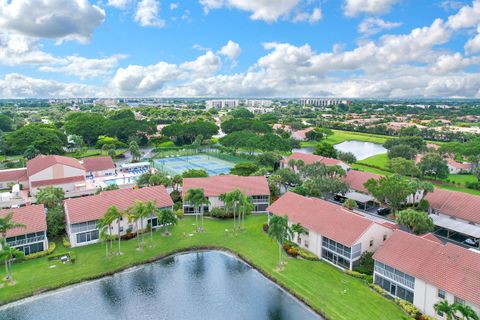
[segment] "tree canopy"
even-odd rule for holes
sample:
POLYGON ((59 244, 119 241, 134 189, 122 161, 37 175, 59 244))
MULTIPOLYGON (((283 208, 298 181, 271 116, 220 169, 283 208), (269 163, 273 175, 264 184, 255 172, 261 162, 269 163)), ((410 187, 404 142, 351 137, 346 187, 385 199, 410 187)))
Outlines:
POLYGON ((434 227, 434 224, 432 219, 427 213, 418 211, 411 209, 407 209, 401 211, 397 213, 396 217, 397 223, 398 223, 408 228, 410 232, 418 235, 426 233, 432 231, 434 227))
POLYGON ((447 178, 449 175, 449 169, 446 161, 438 154, 430 153, 423 157, 418 165, 419 169, 423 175, 443 179, 447 178))
POLYGON ((214 123, 203 121, 195 121, 188 123, 177 123, 167 126, 162 129, 162 134, 170 138, 175 144, 179 145, 192 144, 200 134, 204 139, 210 139, 214 135, 218 133, 218 127, 214 123))
POLYGON ((5 135, 5 142, 7 149, 7 153, 14 154, 23 154, 29 146, 33 146, 39 152, 43 154, 64 154, 64 148, 67 144, 67 137, 63 132, 51 125, 37 123, 33 123, 25 126, 15 131, 10 132, 5 135))

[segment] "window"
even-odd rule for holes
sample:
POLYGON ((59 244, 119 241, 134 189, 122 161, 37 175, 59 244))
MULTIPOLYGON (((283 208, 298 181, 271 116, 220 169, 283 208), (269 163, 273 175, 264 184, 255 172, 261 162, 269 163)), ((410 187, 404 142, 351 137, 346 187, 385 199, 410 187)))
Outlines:
POLYGON ((370 239, 369 246, 372 247, 374 243, 374 242, 373 238, 371 241, 370 239))
POLYGON ((306 239, 304 245, 307 249, 309 246, 309 241, 307 240, 306 239))
POLYGON ((454 303, 457 304, 461 305, 465 305, 465 301, 464 300, 457 297, 454 298, 454 303))
POLYGON ((446 294, 444 290, 440 289, 438 289, 438 297, 442 299, 445 299, 446 294))
POLYGON ((387 240, 387 236, 385 233, 383 236, 383 241, 386 241, 387 240))

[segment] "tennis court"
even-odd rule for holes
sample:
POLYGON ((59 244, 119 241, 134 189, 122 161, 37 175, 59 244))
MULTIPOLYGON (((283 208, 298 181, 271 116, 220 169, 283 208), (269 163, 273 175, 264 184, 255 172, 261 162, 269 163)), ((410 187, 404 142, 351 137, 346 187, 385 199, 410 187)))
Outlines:
POLYGON ((191 156, 169 157, 154 160, 154 165, 156 169, 165 172, 170 175, 174 175, 181 174, 185 171, 191 169, 200 169, 204 170, 211 176, 230 173, 230 169, 234 167, 234 163, 230 162, 214 157, 207 155, 193 155, 191 156))

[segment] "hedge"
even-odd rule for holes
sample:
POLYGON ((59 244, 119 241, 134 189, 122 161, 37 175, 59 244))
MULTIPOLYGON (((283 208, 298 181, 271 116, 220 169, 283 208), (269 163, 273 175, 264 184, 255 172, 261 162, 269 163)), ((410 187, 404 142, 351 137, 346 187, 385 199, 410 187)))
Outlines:
POLYGON ((24 260, 30 260, 45 256, 49 255, 55 251, 56 247, 56 246, 55 242, 50 242, 47 250, 41 251, 36 253, 30 254, 24 257, 24 260))

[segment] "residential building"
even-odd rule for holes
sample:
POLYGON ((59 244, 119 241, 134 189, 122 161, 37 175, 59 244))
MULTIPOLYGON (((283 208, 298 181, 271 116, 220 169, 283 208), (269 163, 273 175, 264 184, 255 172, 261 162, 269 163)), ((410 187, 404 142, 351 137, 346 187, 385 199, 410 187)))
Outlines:
POLYGON ((370 220, 343 207, 321 199, 305 197, 291 192, 287 192, 267 208, 269 215, 288 216, 290 225, 299 223, 307 230, 306 234, 299 237, 295 235, 294 241, 301 247, 309 250, 330 263, 340 268, 350 270, 359 263, 360 256, 366 251, 374 252, 392 233, 392 227, 370 220))
POLYGON ((342 197, 354 200, 359 204, 361 209, 367 209, 369 205, 375 202, 375 198, 369 194, 368 190, 366 189, 365 184, 368 180, 373 179, 377 180, 381 178, 380 175, 368 172, 364 172, 355 170, 349 170, 343 180, 349 185, 350 191, 342 197))
POLYGON ((443 231, 443 236, 448 237, 462 235, 465 237, 470 237, 478 241, 480 238, 480 196, 464 193, 435 188, 434 192, 428 193, 425 197, 429 204, 429 210, 430 216, 437 228, 439 233, 443 231))
POLYGON ((26 255, 46 250, 48 249, 47 228, 45 209, 43 205, 30 205, 28 206, 12 209, 8 209, 0 210, 0 216, 5 217, 8 213, 13 213, 12 219, 15 223, 22 224, 25 226, 8 230, 6 236, 6 241, 8 245, 22 251, 26 255))
POLYGON ((322 98, 301 98, 300 101, 300 105, 303 106, 328 107, 342 104, 345 105, 350 105, 351 101, 347 100, 338 99, 322 98))
POLYGON ((314 130, 314 128, 310 128, 312 127, 308 128, 292 132, 292 138, 294 138, 296 140, 302 141, 306 141, 307 139, 307 138, 306 134, 310 131, 314 130))
POLYGON ((98 177, 99 176, 107 176, 114 175, 116 171, 116 167, 111 157, 109 156, 102 156, 100 157, 86 158, 82 160, 83 167, 85 168, 86 174, 88 176, 98 177))
POLYGON ((28 189, 30 190, 30 194, 35 195, 42 187, 53 186, 61 188, 66 192, 73 192, 85 190, 85 170, 82 164, 77 160, 73 158, 55 155, 40 155, 27 162, 28 189))
POLYGON ((469 173, 472 171, 473 167, 474 166, 470 163, 461 163, 454 160, 455 159, 448 158, 447 160, 447 164, 449 171, 450 174, 469 173))
MULTIPOLYGON (((332 166, 337 165, 341 167, 346 171, 350 170, 351 167, 347 164, 340 160, 321 156, 310 154, 298 152, 294 152, 289 156, 285 158, 280 161, 280 168, 289 168, 288 162, 292 159, 298 160, 302 160, 305 165, 312 164, 316 162, 322 163, 328 166, 332 166)), ((294 168, 295 171, 298 171, 298 168, 294 168)))
POLYGON ((478 313, 480 312, 480 253, 472 251, 450 243, 444 244, 433 237, 420 237, 397 229, 391 236, 374 254, 375 265, 374 276, 374 282, 387 291, 389 295, 411 302, 424 314, 440 319, 444 319, 442 315, 437 314, 434 309, 434 304, 446 299, 450 304, 457 303, 468 305, 478 313))
MULTIPOLYGON (((172 209, 173 202, 164 186, 156 186, 139 189, 121 189, 101 192, 101 194, 77 198, 71 198, 64 201, 64 205, 66 220, 66 229, 70 242, 73 247, 91 244, 97 242, 99 238, 99 230, 97 227, 97 221, 102 218, 111 206, 116 206, 118 210, 123 211, 135 204, 135 201, 154 201, 158 209, 172 209)), ((129 229, 133 232, 137 231, 135 223, 130 222, 125 215, 120 221, 120 227, 119 229, 117 223, 113 223, 109 231, 113 235, 124 235, 129 229)), ((149 222, 153 228, 159 227, 157 216, 148 217, 143 220, 143 225, 145 228, 149 222)))
MULTIPOLYGON (((183 181, 182 195, 184 199, 189 189, 203 189, 205 196, 208 200, 209 204, 204 207, 205 212, 211 211, 214 208, 224 208, 224 203, 220 199, 221 195, 232 191, 238 189, 247 196, 252 198, 254 207, 252 213, 266 213, 268 205, 270 204, 270 192, 267 180, 264 176, 234 176, 216 176, 201 178, 184 178, 183 181)), ((184 201, 183 206, 184 215, 194 214, 194 208, 188 201, 184 201)))
POLYGON ((220 100, 209 100, 205 101, 205 105, 207 110, 211 109, 212 108, 220 109, 235 108, 239 106, 240 104, 240 100, 236 99, 222 99, 220 100))
POLYGON ((26 168, 21 168, 17 169, 0 170, 0 189, 10 189, 13 185, 18 184, 25 183, 27 180, 27 172, 26 168))
POLYGON ((107 156, 87 158, 80 161, 74 158, 56 155, 39 155, 27 162, 26 168, 0 170, 0 187, 5 189, 15 184, 20 184, 25 193, 33 196, 42 188, 49 186, 53 186, 61 188, 68 194, 81 194, 91 189, 90 191, 95 191, 95 185, 87 186, 86 177, 95 176, 93 177, 107 176, 115 174, 115 165, 111 157, 107 156))
POLYGON ((255 108, 262 107, 262 108, 267 107, 267 108, 272 106, 273 105, 273 101, 271 100, 253 99, 248 99, 244 101, 244 103, 247 108, 251 107, 255 108))

